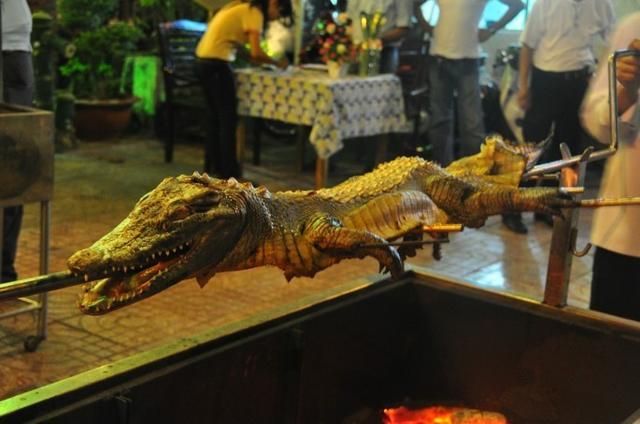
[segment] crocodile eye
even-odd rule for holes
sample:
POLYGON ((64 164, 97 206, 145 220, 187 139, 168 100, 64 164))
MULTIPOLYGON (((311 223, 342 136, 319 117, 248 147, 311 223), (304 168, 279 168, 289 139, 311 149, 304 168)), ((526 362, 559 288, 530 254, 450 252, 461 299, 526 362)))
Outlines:
POLYGON ((191 205, 192 210, 197 213, 203 213, 208 211, 218 206, 220 202, 221 196, 217 194, 211 194, 196 200, 191 205))

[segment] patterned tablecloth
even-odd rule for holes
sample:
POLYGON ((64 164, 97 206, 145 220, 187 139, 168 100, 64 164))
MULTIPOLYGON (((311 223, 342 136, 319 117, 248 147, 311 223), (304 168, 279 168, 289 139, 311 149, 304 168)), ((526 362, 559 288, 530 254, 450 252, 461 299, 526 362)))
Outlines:
POLYGON ((280 120, 289 123, 311 126, 310 140, 320 158, 327 159, 343 147, 342 141, 347 138, 407 131, 400 80, 394 75, 388 74, 370 77, 348 77, 340 79, 331 79, 324 73, 316 71, 271 71, 259 69, 238 69, 236 73, 237 81, 238 111, 240 115, 280 120))

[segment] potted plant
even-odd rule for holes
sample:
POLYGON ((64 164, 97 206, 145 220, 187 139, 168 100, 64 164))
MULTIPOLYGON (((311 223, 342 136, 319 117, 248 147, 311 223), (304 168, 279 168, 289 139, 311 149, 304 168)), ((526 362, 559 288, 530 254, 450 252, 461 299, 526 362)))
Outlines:
POLYGON ((138 43, 144 36, 142 30, 132 22, 119 21, 113 17, 118 8, 119 0, 61 0, 58 6, 60 30, 71 40, 66 52, 67 61, 59 69, 62 76, 68 80, 70 91, 76 96, 74 121, 77 136, 82 139, 100 139, 113 137, 122 132, 129 124, 131 109, 136 99, 122 89, 121 77, 125 60, 128 56, 136 52, 138 43))

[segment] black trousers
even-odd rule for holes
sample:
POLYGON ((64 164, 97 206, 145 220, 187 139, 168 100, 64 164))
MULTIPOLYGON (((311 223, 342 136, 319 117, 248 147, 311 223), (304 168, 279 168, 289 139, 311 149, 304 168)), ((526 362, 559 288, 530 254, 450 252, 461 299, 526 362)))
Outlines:
POLYGON ((214 174, 221 178, 240 177, 240 169, 236 153, 237 102, 235 81, 232 69, 228 62, 215 59, 198 59, 196 63, 196 73, 202 84, 208 108, 207 125, 207 139, 205 145, 205 172, 214 174))
MULTIPOLYGON (((2 51, 4 100, 8 103, 29 106, 33 104, 34 84, 34 78, 31 53, 23 51, 2 51)), ((0 281, 12 281, 18 278, 14 265, 23 213, 23 206, 16 206, 3 208, 3 228, 2 241, 3 245, 2 264, 2 273, 0 281)))
POLYGON ((580 153, 582 134, 583 134, 579 118, 579 110, 589 82, 590 76, 588 69, 566 72, 547 72, 534 67, 531 76, 531 104, 525 115, 523 125, 523 135, 525 140, 531 142, 538 142, 547 138, 554 122, 555 130, 552 144, 541 159, 542 162, 560 159, 559 145, 563 142, 567 144, 574 155, 580 153))
POLYGON ((591 309, 631 319, 640 321, 640 258, 621 254, 597 247, 594 256, 590 306, 591 309))

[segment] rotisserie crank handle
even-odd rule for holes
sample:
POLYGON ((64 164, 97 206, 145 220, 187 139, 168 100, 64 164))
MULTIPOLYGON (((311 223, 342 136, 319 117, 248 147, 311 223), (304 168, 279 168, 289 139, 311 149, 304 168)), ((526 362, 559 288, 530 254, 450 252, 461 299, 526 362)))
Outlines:
POLYGON ((74 275, 69 271, 64 271, 53 273, 35 277, 19 280, 12 282, 0 284, 0 300, 10 299, 32 295, 51 291, 67 287, 84 283, 84 279, 82 275, 74 275))

